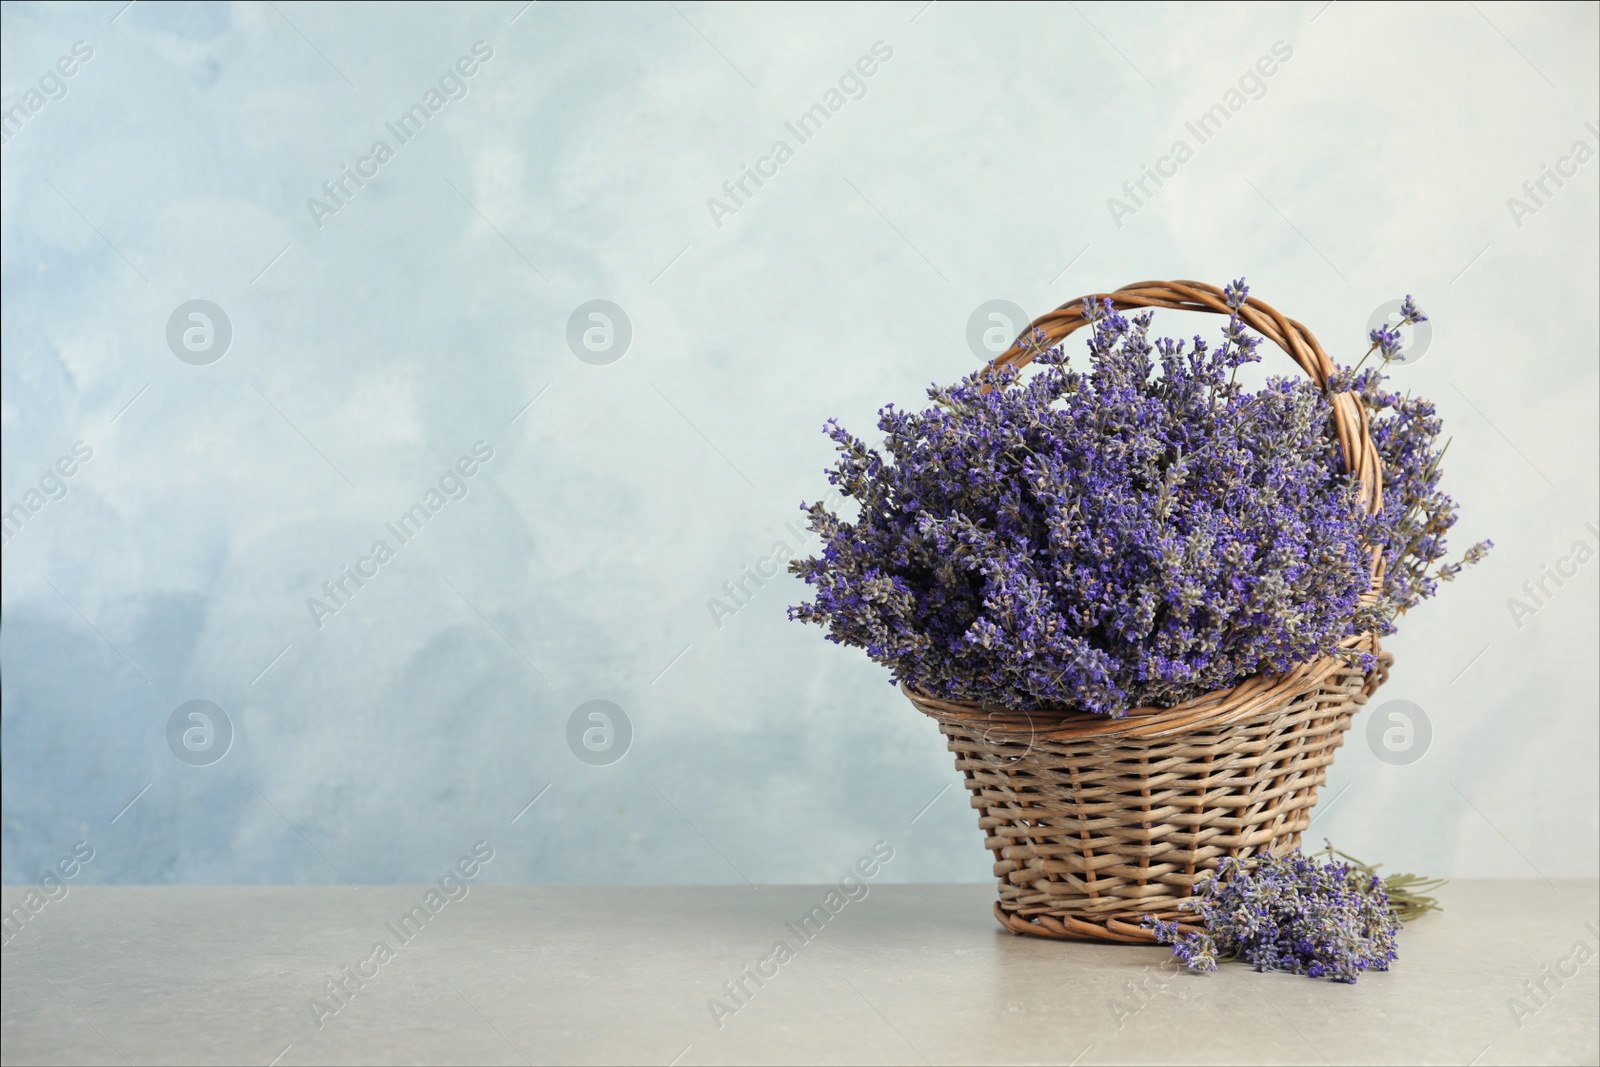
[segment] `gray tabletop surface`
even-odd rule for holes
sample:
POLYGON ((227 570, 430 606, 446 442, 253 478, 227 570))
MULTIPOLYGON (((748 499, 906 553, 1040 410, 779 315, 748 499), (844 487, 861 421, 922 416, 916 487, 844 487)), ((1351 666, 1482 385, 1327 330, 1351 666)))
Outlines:
POLYGON ((74 887, 51 902, 13 885, 0 893, 6 915, 0 1055, 5 1063, 430 1063, 844 1063, 1307 1063, 1596 1063, 1600 1053, 1600 884, 1592 880, 1456 882, 1442 890, 1446 909, 1403 930, 1396 967, 1348 986, 1231 965, 1210 976, 1170 972, 1161 948, 1055 942, 1006 934, 991 918, 991 885, 872 885, 829 899, 830 887, 498 887, 469 885, 429 898, 429 887, 74 887))

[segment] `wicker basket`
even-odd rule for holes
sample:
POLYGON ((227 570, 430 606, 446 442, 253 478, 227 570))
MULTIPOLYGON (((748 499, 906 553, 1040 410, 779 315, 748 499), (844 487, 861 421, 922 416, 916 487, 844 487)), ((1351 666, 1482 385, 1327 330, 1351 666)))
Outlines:
MULTIPOLYGON (((1286 851, 1298 845, 1336 749, 1357 710, 1386 679, 1391 659, 1369 635, 1348 640, 1348 647, 1378 654, 1378 668, 1367 674, 1331 656, 1281 676, 1260 676, 1171 708, 1139 708, 1118 719, 1079 711, 1026 711, 943 700, 903 687, 915 707, 939 721, 980 817, 1000 885, 995 915, 1011 931, 1049 937, 1134 942, 1154 940, 1138 923, 1147 914, 1178 920, 1191 916, 1177 907, 1222 857, 1286 851)), ((1360 479, 1365 505, 1375 513, 1381 504, 1381 465, 1359 400, 1345 392, 1331 398, 1345 466, 1360 479)), ((1334 368, 1309 330, 1253 298, 1239 312, 1249 325, 1282 348, 1325 391, 1334 368)), ((1222 290, 1197 282, 1143 282, 1108 293, 1117 309, 1156 307, 1230 314, 1222 290)), ((1081 307, 1092 295, 1063 305, 1033 322, 1049 346, 1086 324, 1081 307)), ((996 364, 1024 366, 1041 346, 1035 341, 1009 349, 996 364)), ((1382 555, 1372 552, 1373 596, 1382 581, 1382 555)))

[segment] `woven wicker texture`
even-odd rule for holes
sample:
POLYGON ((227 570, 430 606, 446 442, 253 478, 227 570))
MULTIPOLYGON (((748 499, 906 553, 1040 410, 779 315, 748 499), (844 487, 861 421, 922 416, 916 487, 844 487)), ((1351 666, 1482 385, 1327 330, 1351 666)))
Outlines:
MULTIPOLYGON (((1378 667, 1368 674, 1332 656, 1279 676, 1259 676, 1170 708, 1139 708, 1118 719, 1076 711, 1004 709, 941 699, 902 686, 914 706, 938 721, 980 817, 999 882, 998 920, 1012 931, 1051 937, 1137 942, 1154 940, 1138 923, 1145 914, 1184 920, 1178 906, 1219 859, 1296 848, 1334 755, 1356 711, 1385 680, 1392 660, 1370 635, 1347 640, 1346 648, 1378 653, 1378 667)), ((1381 465, 1360 403, 1347 393, 1333 397, 1334 417, 1346 468, 1360 480, 1369 511, 1381 507, 1381 465)), ((1324 390, 1334 367, 1308 329, 1253 298, 1239 312, 1249 325, 1282 348, 1324 390)), ((1201 282, 1141 282, 1107 294, 1119 310, 1158 307, 1230 314, 1221 290, 1201 282)), ((1018 367, 1085 324, 1082 305, 1103 298, 1092 293, 1034 320, 1044 338, 1008 349, 995 363, 1018 367)), ((1373 589, 1381 583, 1381 558, 1374 552, 1373 589)))

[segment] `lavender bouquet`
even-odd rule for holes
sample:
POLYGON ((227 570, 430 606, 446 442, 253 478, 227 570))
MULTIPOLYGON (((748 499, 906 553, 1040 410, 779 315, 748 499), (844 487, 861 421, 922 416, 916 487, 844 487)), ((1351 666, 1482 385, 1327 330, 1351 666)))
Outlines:
MULTIPOLYGON (((822 553, 790 565, 814 589, 813 601, 790 608, 790 618, 825 626, 829 640, 862 648, 900 681, 935 696, 1020 708, 1076 708, 1118 717, 1134 706, 1167 706, 1329 654, 1351 655, 1349 637, 1393 631, 1393 619, 1455 575, 1461 563, 1428 569, 1445 555, 1445 533, 1455 521, 1454 503, 1439 488, 1439 423, 1428 403, 1383 391, 1383 369, 1398 350, 1398 333, 1373 330, 1369 354, 1381 352, 1383 366, 1342 371, 1334 388, 1355 390, 1371 412, 1373 437, 1385 464, 1384 510, 1368 516, 1342 466, 1327 397, 1307 380, 1275 378, 1253 393, 1235 381, 1238 366, 1258 360, 1259 341, 1237 313, 1249 293, 1242 279, 1224 290, 1232 313, 1219 345, 1148 337, 1153 313, 1124 318, 1107 301, 1083 309, 1092 322, 1087 371, 1074 370, 1060 346, 1038 351, 1035 374, 993 367, 927 393, 934 406, 920 413, 881 409, 882 453, 830 421, 839 457, 827 477, 860 511, 852 522, 815 503, 806 508, 822 553), (1379 595, 1371 597, 1373 547, 1381 551, 1385 575, 1379 595)), ((1407 298, 1406 321, 1426 319, 1407 298)), ((1469 551, 1463 564, 1479 558, 1488 543, 1469 551)))
POLYGON ((1277 970, 1354 984, 1363 970, 1386 971, 1396 956, 1395 938, 1400 924, 1384 881, 1370 867, 1336 860, 1330 844, 1327 863, 1297 851, 1282 858, 1268 854, 1247 862, 1229 856, 1196 887, 1196 896, 1181 905, 1205 924, 1205 930, 1181 931, 1180 924, 1147 917, 1143 922, 1190 970, 1215 971, 1219 961, 1237 958, 1261 971, 1277 970))

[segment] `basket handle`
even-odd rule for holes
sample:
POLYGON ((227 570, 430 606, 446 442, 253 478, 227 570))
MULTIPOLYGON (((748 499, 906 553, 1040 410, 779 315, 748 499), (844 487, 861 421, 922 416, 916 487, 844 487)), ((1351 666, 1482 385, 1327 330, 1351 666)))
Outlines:
MULTIPOLYGON (((1252 296, 1237 311, 1246 324, 1285 351, 1330 399, 1345 470, 1357 478, 1368 513, 1377 514, 1382 506, 1382 463, 1371 436, 1364 407, 1351 391, 1329 394, 1329 383, 1335 367, 1309 329, 1252 296)), ((1084 295, 1036 318, 1019 337, 1019 342, 1029 338, 1035 329, 1043 333, 1044 345, 1034 340, 1015 344, 994 360, 993 365, 1021 368, 1030 362, 1042 347, 1050 347, 1090 322, 1083 313, 1085 303, 1097 303, 1109 296, 1116 310, 1154 307, 1232 315, 1222 289, 1197 281, 1145 281, 1124 286, 1111 293, 1084 295)))

